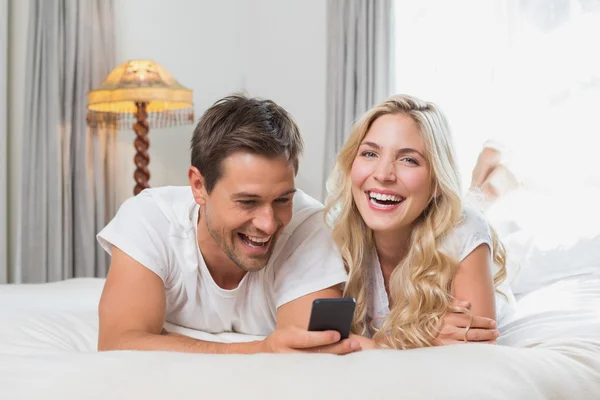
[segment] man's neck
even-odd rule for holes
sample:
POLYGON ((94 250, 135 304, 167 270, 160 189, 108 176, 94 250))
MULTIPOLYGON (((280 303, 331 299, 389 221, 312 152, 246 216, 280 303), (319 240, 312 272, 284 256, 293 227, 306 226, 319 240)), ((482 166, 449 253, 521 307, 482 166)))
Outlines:
POLYGON ((226 255, 207 229, 206 225, 203 220, 199 217, 197 223, 197 229, 198 233, 197 241, 201 253, 208 270, 216 284, 223 289, 230 290, 237 288, 246 273, 241 269, 226 255))

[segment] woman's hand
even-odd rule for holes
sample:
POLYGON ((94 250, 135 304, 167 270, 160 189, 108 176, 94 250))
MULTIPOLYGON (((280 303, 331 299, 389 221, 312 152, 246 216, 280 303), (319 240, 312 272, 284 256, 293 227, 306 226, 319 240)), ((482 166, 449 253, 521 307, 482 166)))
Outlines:
POLYGON ((475 316, 471 317, 467 314, 460 311, 460 309, 471 309, 470 303, 465 301, 453 300, 451 307, 449 311, 444 318, 439 334, 434 344, 438 346, 469 342, 490 343, 495 344, 499 334, 496 328, 496 322, 492 319, 481 316, 475 316))

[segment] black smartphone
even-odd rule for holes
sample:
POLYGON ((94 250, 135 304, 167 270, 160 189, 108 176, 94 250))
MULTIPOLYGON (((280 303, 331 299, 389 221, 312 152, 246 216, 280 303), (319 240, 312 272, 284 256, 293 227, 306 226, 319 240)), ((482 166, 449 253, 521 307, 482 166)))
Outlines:
POLYGON ((328 298, 326 299, 317 299, 313 301, 308 330, 311 331, 319 331, 334 330, 339 332, 342 340, 348 338, 350 333, 352 321, 354 316, 355 302, 354 298, 328 298))

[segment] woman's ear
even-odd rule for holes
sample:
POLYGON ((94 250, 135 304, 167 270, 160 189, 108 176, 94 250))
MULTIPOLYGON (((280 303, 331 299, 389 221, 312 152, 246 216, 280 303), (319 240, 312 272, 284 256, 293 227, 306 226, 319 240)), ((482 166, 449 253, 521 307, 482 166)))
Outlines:
POLYGON ((440 188, 437 182, 434 186, 432 190, 430 199, 427 207, 426 210, 432 210, 432 209, 437 207, 438 205, 438 201, 441 197, 442 193, 440 188))
POLYGON ((208 194, 206 189, 205 180, 203 176, 200 172, 198 168, 191 166, 188 171, 188 179, 192 190, 193 196, 196 202, 200 205, 205 205, 208 198, 208 194))
POLYGON ((441 188, 440 188, 438 183, 436 182, 434 182, 432 192, 430 201, 432 201, 432 202, 438 199, 441 194, 441 188))

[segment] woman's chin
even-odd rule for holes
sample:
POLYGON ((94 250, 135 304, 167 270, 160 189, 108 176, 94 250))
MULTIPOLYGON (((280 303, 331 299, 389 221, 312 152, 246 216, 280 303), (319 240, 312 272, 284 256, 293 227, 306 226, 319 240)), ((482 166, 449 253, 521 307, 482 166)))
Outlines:
POLYGON ((398 218, 400 216, 396 216, 397 218, 389 218, 392 217, 388 215, 384 216, 378 216, 366 215, 367 218, 362 217, 366 226, 374 233, 379 234, 384 233, 393 235, 398 233, 403 232, 407 229, 411 229, 412 222, 410 222, 405 218, 398 218))
POLYGON ((379 233, 390 232, 398 230, 399 227, 398 224, 392 224, 388 222, 390 221, 376 221, 370 220, 372 221, 365 220, 365 223, 369 229, 370 229, 375 233, 379 233))

